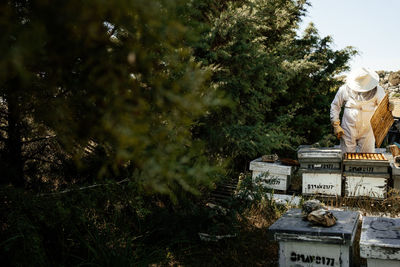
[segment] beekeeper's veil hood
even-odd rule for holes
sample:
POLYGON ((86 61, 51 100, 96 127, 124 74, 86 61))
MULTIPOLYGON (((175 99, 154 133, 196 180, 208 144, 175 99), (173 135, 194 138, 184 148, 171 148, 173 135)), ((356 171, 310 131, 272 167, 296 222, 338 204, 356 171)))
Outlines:
POLYGON ((346 81, 347 86, 351 89, 357 92, 367 92, 371 90, 376 87, 379 83, 379 76, 376 72, 364 67, 360 68, 353 71, 347 76, 346 81))

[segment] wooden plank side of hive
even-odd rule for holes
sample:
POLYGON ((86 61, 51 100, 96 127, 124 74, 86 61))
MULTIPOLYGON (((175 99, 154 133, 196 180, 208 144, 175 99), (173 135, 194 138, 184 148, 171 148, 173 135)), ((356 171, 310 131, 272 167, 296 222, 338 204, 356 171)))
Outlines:
POLYGON ((388 110, 388 106, 389 98, 387 93, 378 106, 370 121, 371 123, 371 127, 372 127, 375 138, 376 146, 379 148, 388 132, 394 121, 394 119, 391 111, 388 110))

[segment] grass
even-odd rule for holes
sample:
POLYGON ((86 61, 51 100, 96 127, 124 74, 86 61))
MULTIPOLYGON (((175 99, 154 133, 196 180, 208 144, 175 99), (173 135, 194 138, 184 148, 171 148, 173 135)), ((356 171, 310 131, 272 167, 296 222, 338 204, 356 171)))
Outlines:
POLYGON ((368 197, 336 197, 316 196, 306 198, 316 198, 323 202, 328 208, 333 209, 347 209, 356 210, 360 212, 363 216, 380 216, 395 217, 399 217, 400 213, 400 191, 395 189, 390 189, 385 199, 379 199, 368 197))

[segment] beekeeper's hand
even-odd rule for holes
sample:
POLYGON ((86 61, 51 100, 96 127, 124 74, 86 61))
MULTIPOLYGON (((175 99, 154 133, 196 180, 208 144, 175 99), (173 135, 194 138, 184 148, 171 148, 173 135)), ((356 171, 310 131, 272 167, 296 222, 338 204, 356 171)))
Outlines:
POLYGON ((389 101, 388 105, 388 109, 389 111, 393 111, 394 110, 394 106, 395 106, 393 101, 389 101))
POLYGON ((344 133, 344 131, 340 125, 340 121, 336 121, 332 123, 332 125, 334 129, 334 133, 339 140, 343 135, 344 133))

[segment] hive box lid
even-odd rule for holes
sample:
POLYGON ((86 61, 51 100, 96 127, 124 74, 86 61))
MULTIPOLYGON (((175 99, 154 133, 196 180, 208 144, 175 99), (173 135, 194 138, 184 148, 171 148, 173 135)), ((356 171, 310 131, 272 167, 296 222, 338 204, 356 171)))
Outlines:
POLYGON ((360 253, 361 257, 366 258, 385 259, 396 260, 400 260, 400 218, 367 217, 364 217, 362 225, 361 235, 360 242, 360 253))
POLYGON ((293 168, 292 166, 286 166, 279 162, 271 163, 267 162, 263 162, 261 157, 250 162, 250 166, 249 169, 253 171, 269 172, 270 174, 274 174, 291 175, 293 168))
POLYGON ((359 218, 359 213, 354 211, 331 211, 337 219, 337 221, 335 225, 331 227, 315 226, 309 222, 302 219, 301 209, 291 209, 279 219, 269 228, 270 234, 272 234, 277 241, 302 241, 341 244, 351 245, 353 243, 357 225, 359 218))
POLYGON ((393 162, 391 162, 390 165, 392 169, 392 174, 394 175, 398 175, 396 176, 400 175, 400 167, 398 167, 398 165, 393 162))
POLYGON ((299 161, 310 159, 316 159, 314 158, 321 159, 333 159, 339 161, 343 160, 342 159, 342 152, 340 148, 326 147, 319 148, 305 147, 301 147, 298 151, 298 157, 299 161))

